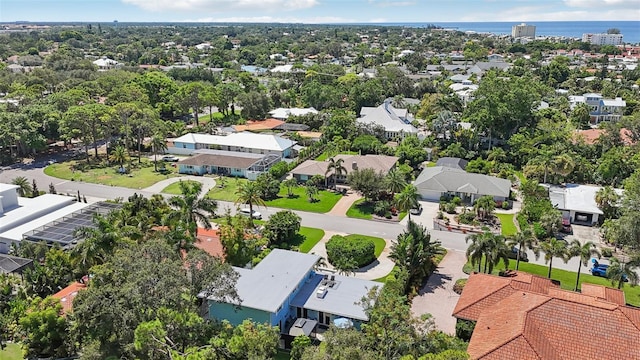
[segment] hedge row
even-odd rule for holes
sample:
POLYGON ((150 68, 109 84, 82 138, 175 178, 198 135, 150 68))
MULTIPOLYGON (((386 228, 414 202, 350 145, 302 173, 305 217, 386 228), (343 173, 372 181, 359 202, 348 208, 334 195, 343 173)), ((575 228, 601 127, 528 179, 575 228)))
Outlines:
POLYGON ((358 268, 368 265, 376 259, 375 254, 375 244, 371 239, 355 237, 349 239, 339 235, 334 235, 326 244, 326 246, 328 261, 335 266, 337 264, 354 264, 358 268))

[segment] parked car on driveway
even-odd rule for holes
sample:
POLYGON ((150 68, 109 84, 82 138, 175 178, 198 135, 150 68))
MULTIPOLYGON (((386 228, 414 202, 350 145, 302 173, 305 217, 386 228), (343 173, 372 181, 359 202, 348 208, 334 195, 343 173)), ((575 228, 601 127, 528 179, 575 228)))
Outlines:
POLYGON ((168 162, 176 162, 180 160, 175 156, 169 155, 167 155, 162 157, 162 160, 168 162))
POLYGON ((423 210, 421 205, 419 204, 418 203, 417 207, 411 208, 409 211, 411 215, 420 215, 422 211, 423 210))
MULTIPOLYGON (((518 253, 518 248, 514 246, 508 254, 509 259, 517 259, 518 253)), ((526 262, 530 261, 528 259, 527 253, 523 251, 521 251, 520 254, 520 261, 526 262)))
POLYGON ((251 211, 249 208, 243 208, 239 210, 238 213, 244 216, 250 216, 250 214, 253 219, 255 219, 259 220, 262 219, 262 214, 256 211, 254 209, 252 214, 251 211))

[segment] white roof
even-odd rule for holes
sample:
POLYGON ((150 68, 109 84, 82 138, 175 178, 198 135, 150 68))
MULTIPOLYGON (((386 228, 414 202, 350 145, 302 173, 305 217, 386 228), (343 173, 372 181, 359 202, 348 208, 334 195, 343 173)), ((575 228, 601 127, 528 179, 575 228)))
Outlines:
POLYGON ((233 133, 225 136, 205 134, 195 133, 188 133, 178 138, 174 139, 174 143, 202 144, 239 147, 253 149, 260 149, 272 151, 283 151, 293 146, 296 142, 276 135, 264 134, 259 134, 248 132, 241 132, 239 133, 233 133))
POLYGON ((371 124, 380 125, 384 127, 386 131, 393 132, 418 133, 418 131, 414 126, 400 118, 402 116, 406 116, 407 113, 407 109, 395 109, 389 102, 385 101, 383 104, 377 107, 362 107, 361 112, 361 117, 356 120, 359 122, 365 124, 371 124))
MULTIPOLYGON (((549 196, 552 204, 561 210, 575 211, 594 214, 603 214, 602 210, 597 205, 595 201, 596 193, 602 188, 598 186, 572 184, 566 184, 566 187, 554 186, 549 186, 549 196)), ((623 191, 622 189, 613 189, 618 195, 622 195, 623 191)))
POLYGON ((269 112, 271 116, 277 119, 286 119, 290 116, 298 116, 305 115, 311 113, 316 114, 319 112, 312 107, 308 108, 278 108, 269 112))
POLYGON ((45 225, 53 221, 61 218, 90 205, 82 202, 73 202, 72 204, 37 218, 38 219, 33 220, 11 229, 0 234, 0 239, 3 239, 13 241, 18 241, 22 240, 24 234, 37 228, 45 225))
POLYGON ((624 107, 626 106, 626 102, 620 98, 615 98, 617 99, 604 99, 602 100, 604 105, 607 106, 611 106, 624 107))
POLYGON ((75 198, 66 196, 53 194, 45 194, 34 198, 30 198, 18 197, 18 206, 10 209, 6 209, 2 216, 0 216, 0 232, 4 232, 24 224, 40 217, 45 216, 57 210, 72 204, 75 198))
POLYGON ((287 65, 283 65, 277 66, 270 70, 272 72, 276 72, 287 73, 291 71, 293 66, 294 65, 288 64, 287 65))
POLYGON ((93 65, 94 64, 100 67, 110 66, 114 66, 118 64, 118 62, 112 59, 106 58, 103 58, 93 61, 93 65))

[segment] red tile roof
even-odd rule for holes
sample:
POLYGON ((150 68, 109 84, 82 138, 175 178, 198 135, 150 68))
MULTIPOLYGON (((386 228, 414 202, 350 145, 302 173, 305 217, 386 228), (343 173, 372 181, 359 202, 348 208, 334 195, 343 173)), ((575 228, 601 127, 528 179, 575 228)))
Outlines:
POLYGON ((198 228, 197 235, 197 240, 194 245, 198 248, 206 252, 212 256, 217 257, 224 258, 224 249, 221 243, 220 238, 219 231, 216 229, 212 229, 208 230, 203 228, 198 228))
POLYGON ((246 125, 238 125, 234 126, 235 130, 239 132, 244 131, 254 131, 267 130, 271 130, 285 123, 286 122, 271 118, 264 120, 259 120, 247 121, 246 125))
POLYGON ((60 300, 64 313, 68 313, 72 311, 73 300, 77 295, 79 291, 85 289, 86 285, 82 283, 78 282, 73 283, 52 296, 52 297, 60 300))
MULTIPOLYGON (((591 145, 595 144, 602 134, 604 134, 606 130, 604 129, 589 129, 585 130, 576 130, 574 137, 574 141, 576 142, 581 138, 585 144, 591 145)), ((631 131, 623 127, 620 131, 620 137, 625 145, 632 145, 634 142, 631 137, 631 131)))
MULTIPOLYGON (((624 296, 621 291, 596 285, 583 284, 583 294, 552 287, 541 288, 546 294, 533 291, 533 286, 527 291, 514 291, 508 296, 490 306, 486 306, 477 318, 475 329, 467 350, 473 359, 640 359, 640 309, 632 308, 624 305, 624 296)), ((495 287, 499 282, 492 275, 476 274, 471 276, 460 298, 464 305, 471 299, 481 302, 496 295, 495 287), (479 289, 486 285, 485 296, 479 289), (466 294, 469 284, 471 292, 466 294)), ((524 282, 511 281, 498 291, 503 291, 515 284, 522 285, 524 282)), ((532 282, 538 277, 532 276, 532 282)), ((464 309, 472 308, 468 304, 464 309)))

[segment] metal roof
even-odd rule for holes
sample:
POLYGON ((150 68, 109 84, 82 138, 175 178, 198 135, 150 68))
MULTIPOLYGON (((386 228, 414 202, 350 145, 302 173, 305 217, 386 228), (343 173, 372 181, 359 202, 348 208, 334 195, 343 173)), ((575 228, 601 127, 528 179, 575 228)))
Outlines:
POLYGON ((44 241, 51 245, 55 243, 62 245, 63 247, 67 247, 75 243, 77 239, 74 233, 78 229, 83 227, 96 228, 93 220, 94 214, 106 215, 113 210, 121 208, 123 204, 106 202, 98 202, 81 209, 61 218, 28 232, 23 235, 23 239, 28 241, 37 242, 44 241))
POLYGON ((21 273, 24 269, 32 264, 33 260, 4 254, 0 254, 0 273, 21 273))

